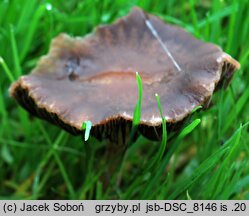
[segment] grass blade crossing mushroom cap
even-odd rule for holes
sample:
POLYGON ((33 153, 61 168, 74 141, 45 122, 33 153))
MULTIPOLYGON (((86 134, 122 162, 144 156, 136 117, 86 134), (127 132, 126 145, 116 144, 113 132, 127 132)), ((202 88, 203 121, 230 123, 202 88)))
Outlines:
POLYGON ((194 108, 200 105, 205 105, 217 87, 229 82, 232 77, 234 70, 239 68, 239 63, 226 54, 216 45, 204 42, 193 37, 182 28, 164 23, 160 18, 144 13, 140 8, 133 8, 129 15, 118 19, 114 24, 97 27, 94 33, 82 38, 73 38, 65 34, 61 34, 53 40, 48 55, 41 58, 36 67, 30 74, 19 78, 10 88, 10 94, 25 108, 31 113, 39 117, 47 120, 61 127, 74 134, 80 134, 82 129, 82 122, 89 120, 93 123, 92 134, 98 138, 107 137, 112 140, 117 140, 120 132, 122 136, 127 133, 131 125, 133 113, 137 98, 137 90, 135 72, 138 71, 143 81, 143 96, 140 131, 147 137, 156 138, 152 127, 160 127, 161 119, 154 93, 160 94, 161 102, 168 125, 168 131, 173 126, 181 123, 184 118, 189 115, 194 108))

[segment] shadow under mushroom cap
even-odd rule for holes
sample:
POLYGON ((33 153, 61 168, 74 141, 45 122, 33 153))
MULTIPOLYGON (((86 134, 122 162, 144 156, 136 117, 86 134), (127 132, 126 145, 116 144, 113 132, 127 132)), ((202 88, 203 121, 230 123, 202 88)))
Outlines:
POLYGON ((114 24, 97 27, 95 32, 83 38, 73 38, 65 34, 61 34, 53 40, 48 54, 40 59, 36 68, 29 75, 20 77, 10 88, 10 94, 24 107, 31 113, 58 125, 74 134, 80 134, 82 122, 89 120, 93 123, 93 135, 100 139, 103 131, 108 138, 116 140, 111 129, 120 125, 127 134, 126 125, 131 126, 134 108, 137 100, 137 86, 134 72, 138 71, 142 79, 143 85, 143 92, 141 122, 143 134, 148 137, 155 138, 149 131, 153 127, 160 127, 161 119, 155 98, 155 93, 160 95, 163 111, 167 121, 170 125, 179 124, 197 106, 206 104, 217 87, 229 82, 232 77, 234 70, 239 68, 239 64, 216 45, 198 40, 181 28, 165 23, 157 17, 144 13, 140 8, 133 8, 129 15, 118 20, 114 24), (179 70, 146 23, 146 19, 150 23, 170 53, 181 69, 179 70), (110 129, 105 129, 107 124, 110 129))

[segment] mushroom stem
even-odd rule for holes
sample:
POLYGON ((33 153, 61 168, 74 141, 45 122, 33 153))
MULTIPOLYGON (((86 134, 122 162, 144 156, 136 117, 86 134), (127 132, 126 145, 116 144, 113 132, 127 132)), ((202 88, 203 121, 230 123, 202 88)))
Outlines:
MULTIPOLYGON (((105 160, 107 163, 106 169, 102 176, 100 178, 103 184, 105 190, 107 189, 111 182, 113 178, 113 177, 120 166, 124 155, 126 150, 126 145, 121 145, 117 143, 111 143, 106 147, 105 154, 105 160)), ((119 179, 115 182, 118 183, 119 179)))

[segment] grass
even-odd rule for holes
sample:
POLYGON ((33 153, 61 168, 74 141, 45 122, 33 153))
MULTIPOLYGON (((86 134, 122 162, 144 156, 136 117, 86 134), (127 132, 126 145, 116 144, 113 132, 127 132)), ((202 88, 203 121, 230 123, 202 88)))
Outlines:
MULTIPOLYGON (((248 60, 249 54, 249 1, 245 0, 183 1, 158 1, 135 0, 129 1, 119 0, 115 1, 103 0, 66 1, 54 0, 21 0, 2 0, 0 4, 0 135, 0 199, 161 199, 249 199, 249 135, 248 131, 249 111, 249 64, 248 60), (18 78, 20 74, 28 74, 41 56, 47 53, 51 39, 63 31, 74 36, 81 36, 91 32, 96 25, 110 23, 117 18, 126 14, 134 4, 150 12, 159 16, 167 22, 181 26, 202 40, 218 44, 241 63, 241 68, 235 75, 231 84, 226 91, 217 92, 213 98, 213 104, 209 110, 195 112, 188 120, 184 128, 177 137, 167 142, 166 129, 161 142, 152 142, 140 136, 137 141, 129 146, 119 171, 120 175, 115 175, 119 180, 119 185, 115 178, 106 190, 99 178, 106 167, 102 151, 106 141, 100 142, 91 137, 87 142, 83 142, 82 137, 73 137, 60 129, 36 118, 31 117, 8 96, 8 89, 11 83, 18 78), (170 149, 165 151, 166 142, 170 149)), ((158 96, 159 112, 164 113, 158 96)), ((139 120, 139 111, 136 115, 139 120)))
POLYGON ((133 116, 132 126, 131 133, 129 139, 127 143, 128 147, 131 145, 134 139, 134 137, 138 129, 140 122, 141 109, 142 103, 142 91, 143 93, 142 86, 142 80, 138 72, 136 72, 136 78, 138 89, 138 97, 137 102, 134 109, 133 116))

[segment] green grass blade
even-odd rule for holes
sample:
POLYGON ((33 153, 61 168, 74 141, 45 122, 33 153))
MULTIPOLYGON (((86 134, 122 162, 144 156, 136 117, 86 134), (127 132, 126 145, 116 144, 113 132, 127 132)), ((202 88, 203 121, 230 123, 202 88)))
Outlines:
POLYGON ((190 187, 192 185, 196 182, 205 174, 213 168, 221 159, 228 150, 228 148, 223 147, 213 154, 202 163, 195 171, 190 178, 191 179, 186 180, 183 184, 177 186, 176 190, 167 198, 170 199, 177 199, 178 196, 179 198, 179 195, 187 191, 190 187))
POLYGON ((46 9, 45 5, 40 5, 36 12, 35 13, 31 21, 28 29, 27 34, 23 43, 22 52, 21 50, 20 58, 21 62, 23 61, 27 54, 30 49, 34 35, 35 35, 35 31, 37 31, 39 25, 39 21, 44 14, 44 13, 46 10, 46 9))
POLYGON ((157 101, 159 112, 160 110, 160 115, 162 119, 162 139, 160 148, 158 154, 157 160, 159 161, 161 160, 166 149, 167 141, 167 133, 166 124, 166 120, 163 114, 163 111, 161 105, 160 98, 158 94, 155 94, 155 96, 157 101))
POLYGON ((24 29, 22 28, 24 27, 30 22, 30 18, 33 16, 35 9, 36 11, 37 0, 28 1, 26 0, 22 6, 23 8, 22 12, 19 19, 18 19, 17 28, 19 31, 24 29))
MULTIPOLYGON (((157 171, 154 176, 152 176, 141 197, 143 198, 141 199, 148 199, 148 197, 150 194, 150 192, 153 188, 158 182, 161 176, 165 169, 165 168, 174 152, 176 152, 176 149, 179 147, 180 141, 181 140, 188 134, 192 132, 197 126, 200 122, 200 119, 196 119, 189 125, 185 127, 182 131, 176 138, 176 139, 169 150, 165 156, 157 169, 156 169, 157 171)), ((150 165, 146 171, 147 173, 149 168, 150 169, 152 166, 150 165)))
POLYGON ((10 34, 11 44, 13 56, 13 60, 15 68, 15 77, 17 78, 22 74, 21 65, 20 67, 20 62, 18 54, 17 46, 15 37, 14 32, 13 26, 11 24, 10 29, 10 34))
POLYGON ((83 121, 82 128, 84 132, 84 139, 85 143, 89 138, 90 134, 90 132, 92 125, 91 121, 85 121, 84 123, 83 121))
POLYGON ((187 135, 190 133, 200 124, 201 120, 199 119, 195 119, 193 122, 183 129, 177 138, 178 139, 182 139, 187 135))
POLYGON ((11 83, 15 81, 14 77, 11 72, 9 68, 2 57, 0 55, 0 63, 2 66, 3 70, 11 83))
POLYGON ((128 146, 130 146, 132 142, 137 131, 138 127, 140 123, 141 112, 142 100, 142 91, 143 93, 142 85, 142 81, 140 76, 138 72, 136 72, 136 78, 138 90, 138 97, 136 105, 134 111, 133 116, 132 127, 130 135, 128 142, 128 146))
POLYGON ((224 127, 223 128, 222 133, 223 133, 228 130, 229 126, 230 128, 236 118, 236 116, 238 116, 243 108, 244 108, 249 99, 249 91, 245 91, 243 94, 236 103, 235 106, 227 116, 224 127))
POLYGON ((138 72, 136 72, 136 77, 138 89, 138 98, 137 103, 134 110, 133 119, 133 123, 132 121, 133 126, 138 126, 140 122, 141 111, 142 97, 142 81, 140 76, 138 72))
POLYGON ((198 106, 194 108, 191 113, 193 114, 194 113, 199 110, 203 108, 202 106, 198 106))
POLYGON ((70 180, 66 170, 60 157, 57 151, 57 146, 53 146, 53 144, 49 136, 43 126, 41 122, 38 122, 39 127, 47 142, 50 146, 52 151, 52 153, 55 158, 56 162, 59 167, 59 168, 67 186, 68 190, 70 194, 71 199, 73 199, 75 198, 75 194, 73 186, 70 180))

